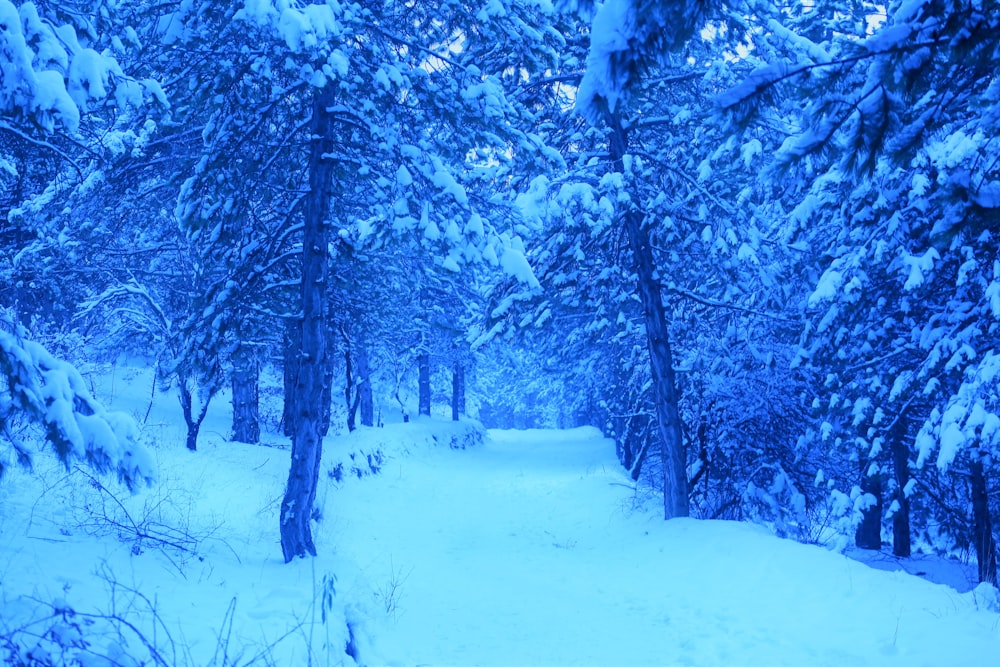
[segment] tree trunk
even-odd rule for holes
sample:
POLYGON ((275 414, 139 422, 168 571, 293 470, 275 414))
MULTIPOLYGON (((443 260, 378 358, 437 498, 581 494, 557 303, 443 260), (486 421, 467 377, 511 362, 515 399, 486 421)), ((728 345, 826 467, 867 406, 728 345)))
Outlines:
POLYGON ((428 353, 424 352, 418 356, 418 415, 430 416, 431 412, 431 394, 430 371, 430 358, 428 353))
POLYGON ((905 439, 907 434, 908 424, 905 414, 900 414, 889 434, 891 440, 890 444, 893 461, 893 472, 896 485, 895 501, 898 507, 893 515, 893 552, 896 557, 910 557, 912 548, 910 518, 910 504, 905 492, 906 487, 910 480, 909 465, 909 454, 905 439))
MULTIPOLYGON (((689 501, 685 454, 678 405, 678 399, 669 338, 669 328, 656 269, 649 229, 645 224, 642 213, 630 205, 623 215, 623 221, 633 258, 637 281, 637 290, 643 310, 654 394, 656 418, 661 445, 664 493, 664 519, 689 516, 689 501)), ((628 137, 619 117, 614 115, 611 120, 610 154, 617 170, 624 174, 623 159, 628 149, 628 137)))
POLYGON ((357 388, 361 425, 369 427, 374 426, 374 405, 367 346, 363 338, 359 344, 356 352, 357 362, 357 388))
POLYGON ((970 451, 970 488, 973 511, 973 535, 977 556, 979 581, 997 585, 997 559, 996 554, 997 546, 994 538, 992 521, 989 510, 989 501, 986 478, 981 450, 977 447, 970 451))
POLYGON ((630 436, 634 442, 630 445, 633 451, 633 460, 631 464, 628 468, 630 478, 635 482, 639 481, 643 467, 647 459, 651 443, 649 438, 643 433, 636 433, 633 429, 630 436))
POLYGON ((285 329, 283 355, 283 407, 282 424, 283 434, 288 437, 292 437, 294 433, 294 426, 296 419, 295 394, 299 368, 299 357, 301 349, 301 321, 296 318, 288 318, 285 323, 285 329))
MULTIPOLYGON (((326 436, 329 432, 332 421, 333 395, 332 389, 335 372, 333 359, 334 355, 328 354, 323 367, 322 382, 322 399, 321 436, 326 436)), ((331 349, 333 346, 334 332, 327 326, 325 330, 327 337, 325 343, 326 349, 331 349)), ((324 296, 324 304, 328 301, 328 297, 324 296)))
POLYGON ((290 471, 280 513, 280 541, 285 562, 316 553, 310 526, 318 479, 322 448, 323 398, 325 394, 324 377, 328 367, 326 355, 326 287, 328 267, 328 242, 327 219, 330 210, 333 170, 334 132, 332 115, 327 111, 334 101, 333 86, 329 85, 314 93, 310 126, 311 140, 309 160, 309 192, 304 202, 301 296, 301 354, 295 390, 296 400, 290 471))
POLYGON ((353 373, 352 352, 350 342, 345 332, 345 350, 344 354, 345 366, 345 406, 347 410, 347 426, 349 432, 353 432, 356 428, 355 418, 358 405, 358 401, 355 397, 355 381, 353 373))
POLYGON ((881 550, 881 524, 883 505, 883 497, 881 477, 881 473, 869 474, 868 469, 873 462, 865 460, 861 472, 861 481, 860 485, 862 492, 872 494, 876 500, 875 504, 863 510, 862 520, 856 530, 855 539, 856 546, 861 549, 876 550, 881 550))
POLYGON ((239 345, 233 355, 232 395, 233 415, 233 441, 247 443, 258 443, 260 439, 259 410, 259 363, 253 354, 245 346, 239 345))
POLYGON ((452 421, 459 421, 460 417, 465 414, 465 373, 464 368, 461 362, 456 362, 453 370, 452 387, 452 421))
POLYGON ((199 396, 201 402, 197 415, 194 414, 193 406, 194 392, 185 378, 179 378, 179 399, 187 428, 186 441, 186 448, 192 451, 197 451, 197 441, 201 426, 206 416, 209 404, 215 392, 210 392, 205 396, 199 396))

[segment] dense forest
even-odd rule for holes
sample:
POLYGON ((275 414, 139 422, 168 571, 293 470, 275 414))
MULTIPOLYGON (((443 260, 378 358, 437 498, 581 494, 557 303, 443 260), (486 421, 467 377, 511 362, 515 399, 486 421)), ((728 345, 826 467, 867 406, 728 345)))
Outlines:
POLYGON ((664 516, 757 521, 794 540, 954 555, 977 561, 980 581, 996 582, 1000 480, 1000 5, 994 0, 732 0, 458 0, 348 2, 165 0, 0 1, 0 468, 31 463, 31 438, 42 433, 63 460, 84 460, 137 486, 156 476, 129 420, 98 405, 74 365, 125 360, 156 366, 158 388, 178 396, 187 426, 186 448, 195 451, 206 410, 222 388, 232 389, 234 440, 254 443, 260 434, 259 377, 270 370, 284 378, 282 428, 292 442, 290 475, 280 509, 284 560, 317 553, 310 529, 323 437, 334 421, 353 429, 432 413, 507 427, 593 425, 612 438, 631 479, 662 492, 664 516))

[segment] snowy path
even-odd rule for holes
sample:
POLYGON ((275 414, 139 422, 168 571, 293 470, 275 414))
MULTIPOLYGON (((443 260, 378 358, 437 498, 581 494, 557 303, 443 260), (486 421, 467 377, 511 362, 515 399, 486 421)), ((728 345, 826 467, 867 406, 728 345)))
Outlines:
POLYGON ((326 510, 333 521, 326 529, 339 553, 357 562, 382 597, 391 596, 396 581, 394 619, 387 628, 408 664, 445 665, 945 665, 992 665, 1000 654, 1000 632, 995 614, 975 613, 973 597, 902 574, 876 571, 824 550, 775 539, 754 526, 684 520, 665 523, 649 512, 630 510, 634 502, 608 443, 588 431, 497 433, 482 447, 467 451, 440 449, 388 462, 381 476, 331 491, 326 510))

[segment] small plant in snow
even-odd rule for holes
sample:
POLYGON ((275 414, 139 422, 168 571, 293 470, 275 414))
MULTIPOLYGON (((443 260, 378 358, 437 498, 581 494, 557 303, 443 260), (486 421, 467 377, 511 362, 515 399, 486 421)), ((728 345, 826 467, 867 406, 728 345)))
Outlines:
POLYGON ((179 567, 168 552, 181 555, 183 559, 198 557, 198 549, 204 541, 211 538, 218 526, 199 531, 192 530, 188 513, 171 496, 171 492, 161 483, 156 488, 156 493, 141 497, 143 507, 128 509, 129 499, 122 499, 101 482, 98 478, 82 468, 77 467, 75 471, 88 479, 89 487, 93 492, 79 509, 83 513, 77 527, 88 534, 96 536, 112 535, 123 543, 130 544, 133 555, 138 555, 148 548, 154 548, 168 556, 173 564, 179 567))
POLYGON ((404 573, 402 568, 395 568, 390 558, 390 572, 388 580, 376 591, 374 595, 376 599, 384 609, 386 614, 397 620, 397 616, 399 611, 399 603, 402 596, 402 588, 412 572, 412 569, 404 573))

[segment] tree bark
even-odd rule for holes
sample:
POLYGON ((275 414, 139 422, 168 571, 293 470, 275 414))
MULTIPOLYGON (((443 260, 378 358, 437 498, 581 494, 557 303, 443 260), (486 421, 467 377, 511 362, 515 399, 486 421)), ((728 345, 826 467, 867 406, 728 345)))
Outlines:
POLYGON ((430 357, 428 353, 422 352, 418 357, 418 415, 430 416, 431 412, 431 394, 430 371, 430 357))
MULTIPOLYGON (((644 215, 632 205, 623 213, 623 221, 633 258, 637 281, 637 289, 643 311, 655 401, 655 411, 660 441, 664 492, 664 519, 689 516, 688 483, 686 473, 686 456, 683 441, 668 324, 657 273, 649 229, 644 223, 644 215)), ((612 116, 611 121, 610 155, 619 173, 624 173, 623 158, 628 153, 628 134, 619 116, 612 116)))
POLYGON ((259 364, 255 356, 245 346, 239 345, 233 355, 232 395, 233 413, 233 441, 255 444, 260 441, 259 408, 259 364))
POLYGON ((197 451, 197 441, 201 426, 206 416, 208 407, 215 392, 210 392, 204 396, 199 396, 201 402, 197 415, 194 414, 193 406, 194 390, 190 387, 186 378, 179 378, 178 386, 179 390, 179 398, 187 429, 186 438, 186 448, 192 451, 197 451))
MULTIPOLYGON (((333 358, 333 354, 328 354, 323 367, 322 382, 322 398, 321 435, 325 437, 328 433, 332 423, 333 403, 333 392, 332 390, 335 373, 333 358)), ((330 327, 326 327, 325 330, 327 337, 325 343, 327 350, 333 347, 332 342, 334 338, 334 333, 330 327)), ((324 295, 324 303, 328 302, 328 297, 324 295)))
POLYGON ((896 487, 895 500, 898 506, 893 516, 893 552, 895 556, 908 558, 911 554, 912 546, 910 520, 910 504, 905 492, 906 487, 910 480, 909 465, 909 454, 905 440, 908 428, 908 422, 904 414, 900 414, 889 434, 891 440, 890 444, 893 461, 893 471, 896 487))
POLYGON ((356 424, 355 419, 358 406, 358 401, 355 397, 355 381, 353 373, 352 352, 350 343, 348 338, 345 333, 345 350, 344 354, 345 366, 345 406, 347 410, 347 426, 349 432, 353 432, 356 428, 356 424))
POLYGON ((364 339, 362 339, 356 352, 357 362, 357 375, 360 419, 361 425, 369 427, 374 426, 374 405, 369 363, 368 351, 364 339))
POLYGON ((286 320, 283 353, 283 405, 282 424, 283 434, 288 437, 292 437, 294 433, 294 426, 296 419, 295 394, 299 368, 299 356, 301 349, 301 321, 297 318, 286 320))
POLYGON ((970 451, 970 488, 973 511, 973 534, 977 556, 979 581, 997 585, 997 559, 996 555, 997 547, 993 533, 993 527, 989 509, 989 501, 986 478, 981 450, 977 447, 970 451))
POLYGON ((280 541, 285 562, 308 555, 316 555, 310 524, 316 492, 322 449, 323 398, 325 394, 324 376, 327 371, 326 287, 328 268, 328 235, 327 224, 332 194, 334 132, 332 115, 327 111, 334 101, 333 86, 328 86, 314 93, 310 126, 311 140, 309 160, 309 192, 304 202, 304 216, 301 293, 301 354, 295 390, 295 418, 293 426, 291 465, 280 514, 280 541))
POLYGON ((459 362, 455 362, 452 381, 452 421, 459 421, 460 417, 465 414, 465 373, 463 365, 459 362))
POLYGON ((868 474, 868 469, 872 461, 864 460, 862 464, 860 485, 862 492, 872 494, 877 502, 863 511, 862 520, 856 530, 855 537, 855 543, 858 548, 872 550, 881 550, 881 524, 883 505, 883 495, 881 473, 868 474))

